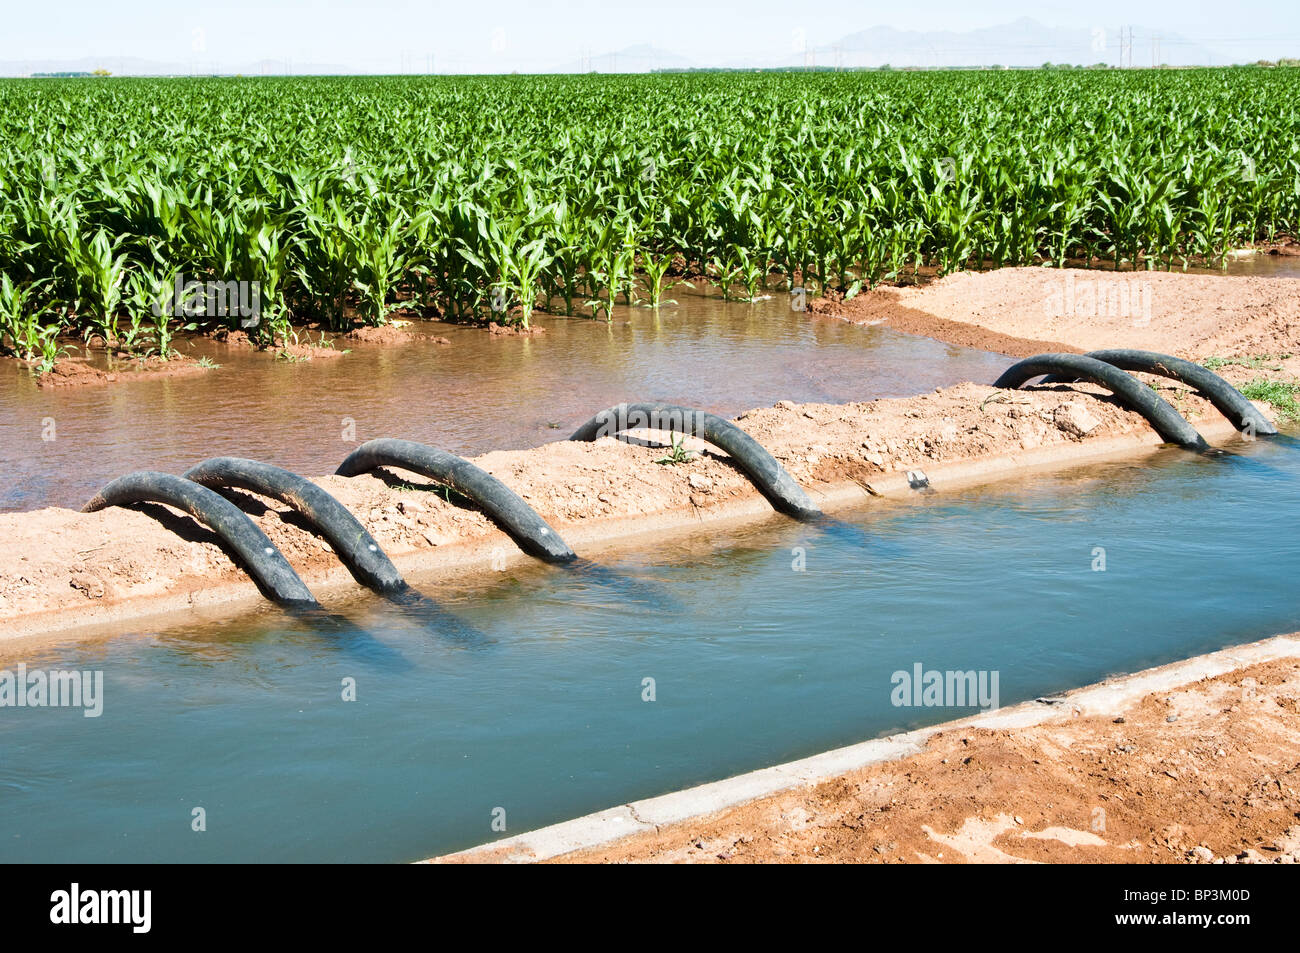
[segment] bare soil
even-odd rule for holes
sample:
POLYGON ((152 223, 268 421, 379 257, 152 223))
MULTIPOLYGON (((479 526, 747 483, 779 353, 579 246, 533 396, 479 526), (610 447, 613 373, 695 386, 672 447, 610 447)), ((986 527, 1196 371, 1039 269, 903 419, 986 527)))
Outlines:
POLYGON ((37 385, 43 388, 54 388, 109 384, 121 381, 178 377, 203 373, 208 369, 189 356, 178 354, 165 361, 157 357, 136 358, 117 362, 110 370, 91 365, 85 358, 64 358, 57 362, 51 370, 37 378, 37 385))
POLYGON ((1290 375, 1300 371, 1300 279, 1151 272, 1123 272, 1025 267, 983 272, 958 272, 920 287, 879 288, 843 302, 831 298, 810 300, 810 310, 859 323, 881 323, 904 332, 928 336, 950 343, 1024 357, 1047 351, 1082 352, 1105 348, 1141 348, 1198 360, 1212 357, 1289 356, 1284 363, 1290 375))
POLYGON ((921 754, 851 772, 820 784, 761 798, 731 809, 558 858, 559 863, 751 863, 1014 863, 1037 862, 1130 863, 1297 863, 1300 854, 1300 661, 1282 658, 1146 696, 1116 717, 1060 717, 1034 727, 1009 730, 959 730, 937 734, 921 754))
POLYGON ((389 345, 405 343, 414 338, 427 338, 440 345, 450 345, 450 339, 440 336, 430 338, 407 326, 408 322, 396 322, 391 324, 380 326, 366 326, 357 328, 344 335, 342 339, 350 344, 356 343, 389 345))
POLYGON ((525 328, 518 325, 509 324, 491 323, 486 328, 492 336, 504 337, 519 336, 536 336, 546 333, 546 328, 539 326, 532 326, 525 328))

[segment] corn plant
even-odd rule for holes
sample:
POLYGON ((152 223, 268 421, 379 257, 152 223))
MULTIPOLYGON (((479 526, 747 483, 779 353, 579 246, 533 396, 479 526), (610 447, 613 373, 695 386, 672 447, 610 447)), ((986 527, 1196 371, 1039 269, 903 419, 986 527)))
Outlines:
POLYGON ((640 262, 641 268, 645 276, 645 288, 647 295, 647 305, 655 309, 659 308, 663 302, 662 296, 665 291, 665 276, 673 264, 673 257, 669 255, 660 255, 646 254, 641 257, 640 262))
POLYGON ((118 325, 123 297, 123 285, 127 272, 127 254, 114 254, 115 249, 104 229, 98 229, 88 241, 82 241, 75 247, 73 264, 76 270, 79 303, 85 308, 88 325, 84 333, 101 335, 110 348, 120 346, 118 325))
MULTIPOLYGON (((139 317, 131 277, 145 272, 260 284, 262 320, 252 332, 264 346, 292 338, 295 324, 314 319, 335 330, 384 322, 399 305, 462 321, 531 320, 535 306, 609 319, 617 302, 661 303, 670 261, 684 261, 683 280, 710 273, 730 300, 754 299, 777 273, 786 286, 842 291, 964 268, 1034 264, 1066 266, 1101 258, 1117 269, 1222 264, 1233 249, 1300 233, 1300 107, 1295 70, 1191 69, 1164 71, 839 72, 522 77, 379 77, 115 80, 112 88, 70 80, 0 80, 0 269, 25 285, 39 280, 40 328, 129 348, 158 344, 160 333, 139 317), (504 313, 490 307, 502 287, 509 301, 504 313)), ((225 314, 195 322, 234 326, 225 314)))
POLYGON ((57 336, 58 326, 45 323, 47 309, 39 294, 41 281, 24 284, 13 282, 8 273, 0 272, 0 346, 13 355, 25 360, 31 360, 46 353, 53 338, 57 336))

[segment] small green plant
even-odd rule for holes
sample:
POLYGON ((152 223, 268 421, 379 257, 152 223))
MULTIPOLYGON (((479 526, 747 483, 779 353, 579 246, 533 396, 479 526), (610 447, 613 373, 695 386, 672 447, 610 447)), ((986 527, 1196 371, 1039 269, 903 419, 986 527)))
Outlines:
POLYGON ((73 263, 76 272, 79 299, 87 309, 89 323, 84 334, 88 337, 98 333, 109 346, 118 346, 120 342, 118 323, 120 306, 123 300, 123 287, 127 271, 127 252, 118 252, 119 244, 114 244, 106 231, 100 228, 89 241, 82 241, 74 246, 73 263))
POLYGON ((732 293, 732 289, 741 279, 741 270, 738 265, 731 261, 724 262, 721 258, 715 257, 711 263, 713 272, 712 277, 713 282, 721 291, 723 299, 728 301, 735 300, 736 296, 732 293))
POLYGON ((159 311, 168 306, 166 295, 170 288, 159 288, 157 277, 150 272, 130 272, 126 280, 127 293, 124 300, 128 322, 126 328, 120 331, 119 348, 131 354, 144 353, 149 323, 146 319, 152 311, 159 311))
POLYGON ((673 436, 668 454, 654 461, 658 465, 679 465, 689 462, 695 455, 694 451, 687 450, 681 437, 673 436))
MULTIPOLYGON (((13 283, 7 273, 0 273, 0 346, 6 346, 20 358, 31 360, 44 350, 45 327, 41 325, 47 309, 35 300, 35 293, 39 288, 40 282, 34 282, 26 285, 13 283), (3 345, 7 337, 10 343, 3 345)), ((54 326, 57 335, 57 322, 54 326)))
MULTIPOLYGON (((670 284, 665 288, 664 281, 665 275, 672 265, 674 258, 670 255, 663 255, 657 256, 647 255, 642 258, 641 266, 646 278, 647 306, 658 309, 664 302, 662 296, 665 291, 673 287, 675 283, 670 284)), ((666 303, 676 303, 670 301, 666 303)))
POLYGON ((53 325, 38 329, 38 361, 35 371, 38 377, 51 371, 57 362, 67 351, 68 347, 59 345, 57 340, 60 329, 58 325, 53 325))
POLYGON ((543 239, 536 239, 517 251, 512 250, 506 257, 505 271, 510 283, 510 290, 517 296, 521 309, 517 324, 525 330, 530 328, 531 316, 534 309, 539 287, 539 278, 553 258, 546 253, 545 243, 543 239))
POLYGON ((1300 420, 1300 384, 1267 379, 1261 377, 1248 382, 1240 388, 1242 394, 1249 399, 1264 401, 1270 404, 1286 417, 1293 420, 1300 420))
MULTIPOLYGON (((177 329, 173 326, 171 318, 165 311, 155 319, 154 328, 154 334, 156 345, 156 352, 159 358, 164 361, 171 360, 177 353, 172 345, 177 329)), ((196 326, 193 322, 184 326, 184 330, 194 330, 196 326)))
POLYGON ((1262 355, 1247 357, 1239 357, 1225 358, 1213 357, 1207 358, 1201 363, 1207 368, 1213 370, 1228 366, 1240 366, 1250 369, 1276 371, 1282 370, 1281 366, 1274 365, 1270 366, 1270 362, 1280 361, 1289 358, 1289 353, 1279 355, 1262 355))
MULTIPOLYGON (((450 486, 443 484, 439 484, 434 487, 431 492, 440 497, 445 501, 454 505, 461 506, 473 506, 473 501, 466 497, 450 486)), ((408 489, 415 489, 412 486, 408 489)))

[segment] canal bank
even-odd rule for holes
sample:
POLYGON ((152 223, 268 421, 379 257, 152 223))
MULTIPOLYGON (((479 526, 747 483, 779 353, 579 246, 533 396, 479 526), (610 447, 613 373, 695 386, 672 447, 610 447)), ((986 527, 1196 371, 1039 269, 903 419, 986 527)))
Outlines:
POLYGON ((449 863, 759 863, 763 862, 974 863, 1297 863, 1300 852, 1300 634, 1291 634, 1215 652, 979 715, 871 741, 618 807, 432 860, 449 863))

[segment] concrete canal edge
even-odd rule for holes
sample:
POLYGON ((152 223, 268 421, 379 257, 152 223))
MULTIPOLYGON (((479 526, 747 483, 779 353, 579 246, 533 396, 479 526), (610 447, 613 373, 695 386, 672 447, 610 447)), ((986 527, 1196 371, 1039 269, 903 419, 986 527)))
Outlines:
POLYGON ((529 863, 552 859, 574 851, 607 845, 631 835, 658 830, 662 826, 705 816, 784 791, 816 785, 858 769, 920 753, 934 735, 959 729, 1019 729, 1077 717, 1114 716, 1149 694, 1172 689, 1252 665, 1282 659, 1300 659, 1300 634, 1289 634, 1235 646, 1081 687, 1045 701, 1035 700, 896 735, 875 739, 717 781, 613 807, 599 812, 427 860, 422 863, 464 862, 475 863, 529 863))

